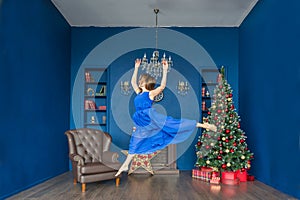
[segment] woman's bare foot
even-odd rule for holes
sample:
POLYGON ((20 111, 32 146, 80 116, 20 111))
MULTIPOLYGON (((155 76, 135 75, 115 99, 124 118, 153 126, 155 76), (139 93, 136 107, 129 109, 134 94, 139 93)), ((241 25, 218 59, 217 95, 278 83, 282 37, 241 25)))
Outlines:
POLYGON ((204 128, 208 129, 215 132, 217 131, 217 127, 216 126, 212 124, 204 123, 204 128))
POLYGON ((127 171, 128 170, 128 166, 121 166, 117 173, 116 172, 115 177, 119 176, 123 171, 127 171))
POLYGON ((197 126, 199 128, 203 128, 208 129, 215 132, 217 131, 217 127, 215 125, 206 123, 202 124, 203 123, 197 123, 196 127, 197 126))

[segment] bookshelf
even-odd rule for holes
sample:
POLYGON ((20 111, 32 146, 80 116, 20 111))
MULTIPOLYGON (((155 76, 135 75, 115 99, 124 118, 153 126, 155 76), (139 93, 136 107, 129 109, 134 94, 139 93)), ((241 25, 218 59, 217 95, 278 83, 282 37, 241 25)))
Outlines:
POLYGON ((107 113, 108 102, 107 99, 107 82, 108 74, 107 69, 99 68, 85 68, 84 73, 84 128, 93 128, 102 130, 107 132, 107 118, 108 120, 107 113))
POLYGON ((210 108, 212 103, 214 90, 218 83, 217 79, 219 74, 219 69, 203 68, 201 72, 202 77, 202 81, 201 86, 202 86, 201 93, 201 109, 202 123, 207 122, 208 112, 208 108, 210 108))

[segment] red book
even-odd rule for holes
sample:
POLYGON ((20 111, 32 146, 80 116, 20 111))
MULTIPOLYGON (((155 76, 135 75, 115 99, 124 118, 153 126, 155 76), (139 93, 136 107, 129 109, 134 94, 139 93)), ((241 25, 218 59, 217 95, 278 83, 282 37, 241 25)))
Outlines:
POLYGON ((85 102, 84 106, 85 110, 88 110, 89 108, 89 100, 85 100, 85 102))
POLYGON ((86 82, 90 82, 91 81, 91 77, 89 72, 86 72, 85 75, 86 82))
POLYGON ((96 109, 96 105, 94 101, 90 100, 88 101, 89 107, 89 109, 91 109, 95 110, 96 109))
POLYGON ((106 110, 106 106, 99 106, 99 110, 106 110))

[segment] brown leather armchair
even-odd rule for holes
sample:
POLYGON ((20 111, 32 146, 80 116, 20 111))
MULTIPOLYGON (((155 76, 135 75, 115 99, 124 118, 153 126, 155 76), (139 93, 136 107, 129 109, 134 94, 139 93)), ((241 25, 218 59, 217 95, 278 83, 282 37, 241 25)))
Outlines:
POLYGON ((68 139, 69 151, 69 157, 72 162, 72 168, 74 179, 74 185, 79 181, 82 185, 82 192, 85 192, 86 187, 86 183, 94 182, 104 180, 112 179, 116 179, 116 186, 118 186, 120 181, 120 177, 115 177, 116 172, 121 166, 117 159, 119 156, 118 154, 110 151, 110 146, 112 138, 108 133, 99 130, 87 128, 83 128, 79 129, 69 130, 65 132, 68 139))

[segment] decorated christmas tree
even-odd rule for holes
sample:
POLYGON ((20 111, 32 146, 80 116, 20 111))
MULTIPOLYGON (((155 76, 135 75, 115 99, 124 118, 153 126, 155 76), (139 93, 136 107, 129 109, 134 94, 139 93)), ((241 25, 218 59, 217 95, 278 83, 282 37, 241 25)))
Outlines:
POLYGON ((214 90, 214 93, 211 106, 209 110, 206 122, 217 125, 217 132, 213 132, 205 129, 202 134, 198 139, 196 146, 197 161, 195 165, 198 167, 210 167, 218 171, 237 171, 235 170, 245 171, 251 167, 250 160, 253 159, 253 153, 251 153, 247 146, 245 133, 240 126, 240 118, 235 109, 233 102, 233 97, 231 88, 224 76, 224 67, 222 67, 218 79, 218 84, 214 90))

